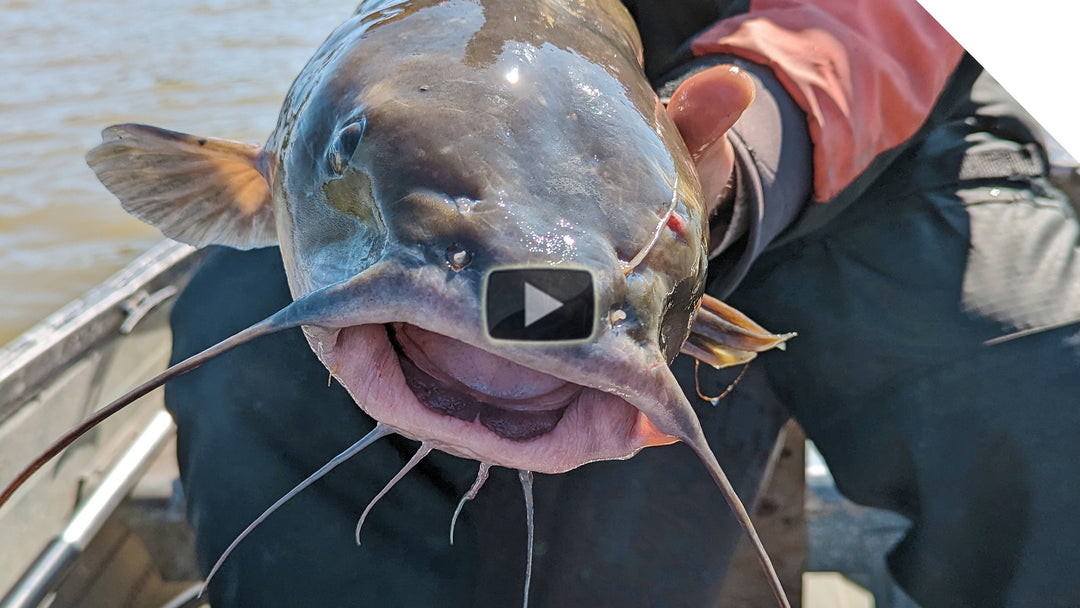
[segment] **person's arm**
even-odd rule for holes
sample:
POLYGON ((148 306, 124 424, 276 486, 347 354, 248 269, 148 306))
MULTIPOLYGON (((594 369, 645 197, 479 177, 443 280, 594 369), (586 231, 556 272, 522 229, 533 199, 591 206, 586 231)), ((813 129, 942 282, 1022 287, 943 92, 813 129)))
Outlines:
POLYGON ((692 42, 694 55, 731 54, 770 68, 805 115, 814 150, 814 200, 828 202, 868 166, 874 157, 911 137, 923 124, 965 51, 915 0, 753 0, 747 14, 719 22, 692 42))
MULTIPOLYGON (((963 55, 963 49, 913 0, 805 0, 754 0, 746 14, 722 20, 695 38, 691 48, 700 58, 669 79, 680 83, 668 111, 689 142, 701 137, 694 132, 708 130, 687 118, 691 110, 723 102, 712 87, 699 84, 714 79, 727 65, 702 70, 702 64, 737 63, 757 80, 757 97, 726 137, 733 153, 724 159, 697 159, 702 174, 733 174, 735 199, 729 219, 722 214, 713 235, 714 264, 724 267, 721 291, 727 293, 740 280, 752 260, 795 219, 808 201, 829 202, 859 181, 864 184, 888 164, 881 160, 914 136, 930 116, 963 55)), ((720 197, 719 192, 706 185, 707 198, 720 197)))
POLYGON ((678 85, 667 108, 692 153, 702 179, 703 190, 710 209, 710 277, 710 294, 724 298, 745 275, 750 265, 773 239, 792 223, 810 198, 811 182, 811 145, 804 116, 768 69, 729 55, 702 58, 685 65, 670 80, 678 85), (714 117, 733 105, 740 95, 750 95, 753 100, 741 115, 719 123, 734 125, 722 132, 708 128, 714 117), (737 86, 750 88, 750 92, 732 92, 737 86))

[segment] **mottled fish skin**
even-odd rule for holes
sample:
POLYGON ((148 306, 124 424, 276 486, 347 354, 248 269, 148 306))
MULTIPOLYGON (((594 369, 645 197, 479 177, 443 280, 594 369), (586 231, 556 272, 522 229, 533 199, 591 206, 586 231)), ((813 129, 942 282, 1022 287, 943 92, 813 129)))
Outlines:
POLYGON ((86 161, 129 212, 183 242, 247 248, 279 244, 295 303, 258 331, 300 323, 314 352, 368 414, 396 431, 453 454, 525 470, 556 474, 595 460, 628 458, 644 447, 684 440, 707 461, 714 461, 695 414, 667 365, 683 348, 712 365, 744 360, 783 341, 721 305, 708 307, 720 325, 687 344, 702 297, 706 264, 706 218, 696 171, 681 138, 643 74, 641 42, 626 7, 614 0, 546 0, 524 3, 506 0, 370 1, 332 33, 292 85, 273 133, 264 147, 131 124, 110 126, 86 161), (483 290, 491 271, 507 267, 587 269, 592 276, 597 316, 589 339, 544 343, 493 340, 485 333, 483 290), (411 388, 442 383, 457 405, 422 402, 411 388), (454 355, 468 345, 474 369, 463 369, 454 355), (519 378, 518 398, 505 397, 506 378, 519 378), (577 396, 552 404, 553 394, 577 396))
MULTIPOLYGON (((653 403, 647 415, 665 434, 677 436, 687 420, 661 420, 666 402, 679 399, 690 411, 665 366, 685 340, 702 288, 706 262, 704 210, 696 174, 682 141, 641 71, 641 45, 631 18, 619 2, 518 2, 453 0, 366 3, 329 37, 290 89, 277 127, 267 146, 279 237, 294 298, 359 275, 377 264, 388 279, 379 291, 382 301, 395 303, 388 316, 488 350, 511 361, 627 398, 636 406, 653 403), (594 341, 560 346, 510 345, 489 340, 483 329, 482 288, 488 271, 510 265, 560 266, 590 269, 597 284, 597 311, 619 311, 614 325, 601 313, 594 341), (669 209, 684 220, 681 231, 663 230, 643 262, 627 276, 624 266, 647 245, 669 209), (448 267, 448 255, 463 251, 470 263, 459 271, 448 267)), ((308 330, 309 340, 319 354, 331 350, 337 335, 308 330)), ((342 378, 362 406, 375 397, 342 378)), ((631 456, 641 446, 621 452, 596 453, 591 459, 631 456)), ((445 444, 441 448, 468 457, 486 454, 445 444)), ((531 470, 565 469, 532 463, 531 470)), ((416 429, 398 428, 419 440, 416 429)), ((337 362, 324 355, 329 369, 337 362)))
MULTIPOLYGON (((692 407, 667 365, 685 345, 701 303, 706 265, 706 221, 700 186, 690 155, 643 74, 641 43, 628 11, 616 0, 416 0, 367 2, 329 37, 292 85, 274 131, 264 148, 139 125, 111 126, 86 160, 126 209, 180 241, 248 248, 279 243, 294 302, 277 314, 170 369, 105 408, 111 413, 164 381, 254 337, 300 324, 314 352, 363 409, 379 422, 376 435, 394 432, 423 442, 422 454, 434 449, 492 464, 519 469, 527 497, 531 472, 561 473, 592 461, 629 458, 645 447, 684 441, 698 455, 752 541, 781 607, 789 603, 746 512, 709 447, 692 407), (492 270, 513 266, 583 268, 592 274, 598 317, 589 339, 549 343, 497 341, 486 335, 483 311, 485 279, 492 270), (412 389, 438 397, 440 383, 455 395, 435 408, 412 389), (499 425, 481 424, 487 414, 499 425)), ((693 355, 713 365, 745 360, 791 336, 773 336, 729 307, 704 297, 710 331, 694 332, 693 355)), ((0 502, 36 469, 96 422, 88 420, 50 447, 0 497, 0 502)))
POLYGON ((182 242, 246 248, 279 244, 293 297, 310 346, 365 411, 397 431, 451 453, 524 470, 558 473, 595 460, 628 458, 644 447, 682 440, 705 445, 697 419, 667 365, 681 351, 699 306, 707 263, 705 213, 696 171, 681 138, 643 74, 641 43, 626 8, 615 0, 512 2, 508 0, 370 1, 332 33, 295 81, 286 98, 276 128, 263 148, 140 125, 116 125, 103 131, 103 143, 88 154, 88 164, 128 211, 182 242), (485 332, 483 294, 488 273, 507 266, 587 269, 592 275, 597 315, 590 339, 542 344, 492 340, 485 332), (409 389, 399 357, 434 361, 426 373, 468 383, 502 425, 521 409, 543 410, 540 387, 552 381, 584 389, 554 427, 533 418, 500 435, 424 406, 409 389), (508 402, 498 395, 500 377, 532 377, 533 402, 508 402), (445 369, 462 345, 471 345, 483 373, 445 369), (396 325, 425 345, 410 354, 390 340, 388 329, 396 325))
POLYGON ((295 296, 360 273, 377 260, 396 256, 404 263, 445 267, 447 250, 467 250, 473 261, 452 279, 466 282, 479 311, 480 280, 489 269, 507 264, 578 265, 600 275, 612 306, 631 298, 643 334, 655 334, 666 294, 690 280, 687 302, 698 293, 705 265, 703 208, 695 172, 678 135, 640 69, 641 46, 632 20, 619 2, 560 2, 454 1, 369 2, 331 35, 294 83, 266 149, 271 153, 279 235, 295 296), (647 264, 627 281, 615 275, 648 242, 660 217, 667 211, 676 185, 680 191, 675 211, 688 221, 685 239, 666 234, 649 255, 647 264), (329 160, 341 151, 337 136, 363 132, 344 164, 329 160))

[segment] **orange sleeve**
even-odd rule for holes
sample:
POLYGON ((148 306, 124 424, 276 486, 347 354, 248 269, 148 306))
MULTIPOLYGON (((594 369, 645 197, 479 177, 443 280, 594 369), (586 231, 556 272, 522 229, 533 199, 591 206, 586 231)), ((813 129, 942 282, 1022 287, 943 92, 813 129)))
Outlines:
POLYGON ((829 201, 854 180, 877 155, 898 145, 914 135, 924 123, 964 53, 963 49, 915 0, 751 0, 749 13, 721 21, 692 41, 694 55, 729 53, 768 67, 806 115, 809 133, 813 146, 813 196, 816 201, 829 201))

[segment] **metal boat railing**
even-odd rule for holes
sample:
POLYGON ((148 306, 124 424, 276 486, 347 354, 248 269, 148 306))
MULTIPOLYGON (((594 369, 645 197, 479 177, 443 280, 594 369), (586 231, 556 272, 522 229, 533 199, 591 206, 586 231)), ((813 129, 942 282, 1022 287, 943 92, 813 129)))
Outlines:
MULTIPOLYGON (((173 298, 186 283, 203 258, 203 252, 172 241, 163 241, 100 285, 70 303, 0 350, 0 479, 4 484, 60 432, 165 365, 170 342, 165 315, 173 298)), ((80 441, 38 473, 0 511, 0 593, 0 608, 28 608, 49 603, 50 594, 174 433, 172 419, 161 408, 160 393, 127 410, 80 441)))

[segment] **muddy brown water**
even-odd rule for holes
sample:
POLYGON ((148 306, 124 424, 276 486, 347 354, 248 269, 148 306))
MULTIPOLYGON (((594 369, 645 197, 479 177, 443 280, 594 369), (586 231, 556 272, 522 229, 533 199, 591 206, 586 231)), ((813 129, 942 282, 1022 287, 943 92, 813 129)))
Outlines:
POLYGON ((121 268, 162 237, 158 232, 127 216, 86 166, 82 155, 100 141, 100 129, 116 122, 144 122, 180 131, 261 143, 274 127, 279 106, 291 81, 324 38, 355 9, 356 1, 332 2, 324 0, 115 0, 107 3, 72 0, 0 0, 0 344, 4 343, 121 268))

